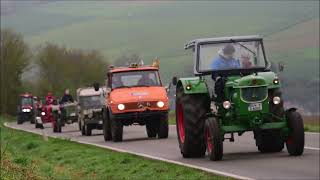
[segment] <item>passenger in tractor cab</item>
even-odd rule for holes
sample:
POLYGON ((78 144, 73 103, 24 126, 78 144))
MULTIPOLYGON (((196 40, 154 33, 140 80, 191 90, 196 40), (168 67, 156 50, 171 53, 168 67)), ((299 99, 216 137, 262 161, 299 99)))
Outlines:
POLYGON ((69 102, 74 102, 74 100, 72 96, 73 95, 70 95, 69 89, 65 89, 64 95, 63 96, 60 102, 60 104, 63 104, 69 102))
POLYGON ((152 76, 154 74, 146 72, 144 73, 143 73, 141 78, 140 79, 137 84, 139 86, 152 86, 156 85, 156 84, 153 79, 152 76))
POLYGON ((214 58, 211 65, 211 69, 216 70, 226 70, 230 69, 239 68, 240 66, 239 60, 237 60, 234 58, 235 50, 234 46, 232 44, 228 44, 218 51, 218 57, 214 58))

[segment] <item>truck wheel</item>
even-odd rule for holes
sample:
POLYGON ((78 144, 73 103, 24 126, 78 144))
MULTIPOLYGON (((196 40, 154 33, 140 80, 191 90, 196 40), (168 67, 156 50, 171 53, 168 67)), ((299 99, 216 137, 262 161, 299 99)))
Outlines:
POLYGON ((291 156, 298 156, 302 154, 304 150, 304 140, 305 142, 304 128, 303 121, 301 115, 297 112, 293 111, 289 111, 287 114, 289 130, 289 135, 286 141, 286 145, 288 152, 291 156))
POLYGON ((256 142, 259 151, 263 153, 267 153, 278 152, 282 151, 284 147, 284 142, 281 136, 281 131, 279 130, 262 130, 259 132, 255 132, 257 137, 256 142))
POLYGON ((31 125, 32 124, 35 124, 36 118, 35 120, 36 116, 34 115, 33 115, 30 120, 31 125))
POLYGON ((85 136, 86 132, 85 131, 85 125, 83 124, 81 128, 81 132, 82 136, 85 136))
POLYGON ((184 94, 182 86, 177 89, 176 108, 176 125, 179 145, 181 153, 185 158, 192 157, 199 157, 204 156, 206 149, 205 145, 204 132, 204 123, 205 121, 203 117, 209 110, 210 106, 210 103, 208 95, 201 94, 197 94, 189 95, 184 94))
POLYGON ((159 119, 159 123, 158 136, 159 139, 168 138, 169 129, 168 122, 168 113, 167 113, 159 119))
POLYGON ((105 141, 109 141, 112 140, 111 127, 110 120, 108 116, 110 116, 106 113, 108 113, 104 108, 102 114, 103 118, 102 116, 103 120, 103 129, 104 139, 105 141))
POLYGON ((92 132, 92 129, 90 125, 89 124, 85 124, 87 125, 84 125, 85 131, 85 135, 87 136, 91 136, 92 132))
POLYGON ((217 121, 214 117, 210 117, 206 120, 205 125, 205 139, 207 150, 210 160, 214 161, 218 161, 222 159, 223 153, 223 140, 220 131, 219 125, 217 121))
POLYGON ((121 142, 123 138, 123 127, 122 123, 118 118, 118 120, 114 118, 112 114, 110 112, 109 120, 111 123, 111 130, 112 138, 113 142, 121 142))
POLYGON ((159 126, 158 120, 155 120, 153 119, 146 122, 146 128, 147 134, 149 138, 153 138, 156 137, 157 133, 157 126, 159 126))

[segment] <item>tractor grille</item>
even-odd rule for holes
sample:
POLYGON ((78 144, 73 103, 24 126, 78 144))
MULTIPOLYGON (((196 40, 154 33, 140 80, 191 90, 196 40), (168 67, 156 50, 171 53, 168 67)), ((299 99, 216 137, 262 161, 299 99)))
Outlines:
POLYGON ((243 101, 248 102, 260 102, 265 100, 266 99, 268 95, 268 91, 266 86, 262 86, 258 87, 251 87, 241 88, 241 97, 243 101))
POLYGON ((149 102, 136 102, 126 103, 125 105, 127 110, 128 109, 134 109, 149 108, 147 107, 152 108, 157 108, 157 101, 153 101, 149 102))

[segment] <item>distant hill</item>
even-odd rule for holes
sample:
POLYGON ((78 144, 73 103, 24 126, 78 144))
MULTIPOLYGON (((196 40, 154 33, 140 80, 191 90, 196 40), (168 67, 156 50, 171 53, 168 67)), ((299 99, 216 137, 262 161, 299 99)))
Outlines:
MULTIPOLYGON (((319 1, 269 1, 225 2, 216 1, 208 2, 191 2, 187 1, 179 2, 138 2, 80 1, 59 1, 25 6, 18 11, 1 16, 1 27, 11 27, 25 35, 27 41, 35 47, 48 41, 75 48, 98 49, 110 59, 114 60, 124 54, 136 53, 142 56, 146 64, 155 57, 159 57, 161 61, 161 72, 165 83, 168 83, 173 75, 183 76, 192 75, 192 58, 190 52, 183 50, 184 44, 189 40, 202 37, 259 34, 265 37, 266 50, 270 61, 285 63, 285 72, 280 74, 284 81, 287 98, 294 101, 303 101, 311 111, 319 111, 319 104, 317 99, 309 97, 300 97, 301 92, 315 93, 319 84, 319 1), (295 87, 295 91, 292 95, 288 90, 295 87), (307 86, 301 86, 302 82, 307 86)), ((319 98, 319 93, 314 96, 319 98)))

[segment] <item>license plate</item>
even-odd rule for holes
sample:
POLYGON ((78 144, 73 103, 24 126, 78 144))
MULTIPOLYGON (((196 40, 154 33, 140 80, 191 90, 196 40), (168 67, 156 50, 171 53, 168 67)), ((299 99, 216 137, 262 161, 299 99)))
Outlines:
POLYGON ((249 105, 248 110, 249 111, 257 111, 262 110, 262 103, 253 103, 249 105))
POLYGON ((97 123, 102 124, 102 121, 101 120, 97 123))

